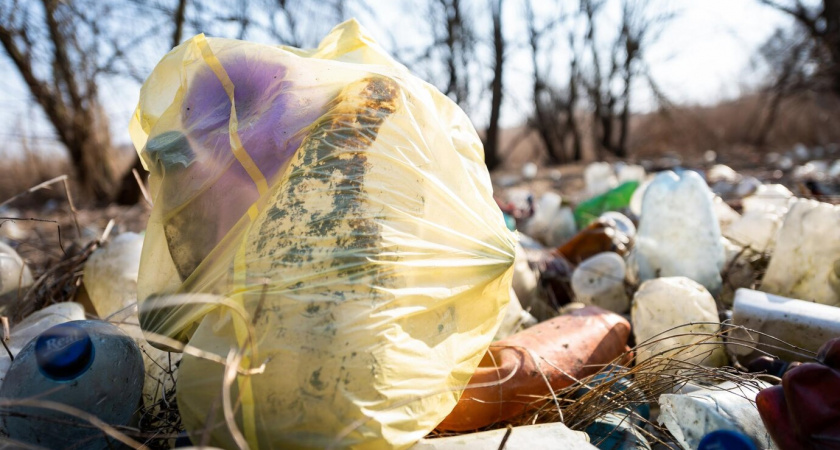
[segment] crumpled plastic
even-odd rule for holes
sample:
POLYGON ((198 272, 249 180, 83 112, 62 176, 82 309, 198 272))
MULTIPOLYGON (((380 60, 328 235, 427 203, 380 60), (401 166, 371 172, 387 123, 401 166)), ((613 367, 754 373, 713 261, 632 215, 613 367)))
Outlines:
POLYGON ((252 448, 405 448, 434 428, 454 407, 503 318, 508 304, 516 239, 495 203, 479 137, 465 114, 453 102, 389 57, 353 20, 337 26, 314 51, 195 36, 166 55, 146 81, 129 131, 149 175, 154 205, 147 229, 138 283, 140 321, 149 341, 163 348, 184 349, 177 388, 178 407, 192 440, 225 448, 247 444, 252 448))
POLYGON ((659 399, 660 411, 659 422, 665 425, 685 449, 697 448, 704 435, 717 430, 730 430, 742 432, 748 436, 759 449, 774 449, 773 441, 765 428, 753 399, 760 389, 770 386, 758 380, 755 385, 740 385, 730 382, 726 382, 686 394, 662 394, 659 399))

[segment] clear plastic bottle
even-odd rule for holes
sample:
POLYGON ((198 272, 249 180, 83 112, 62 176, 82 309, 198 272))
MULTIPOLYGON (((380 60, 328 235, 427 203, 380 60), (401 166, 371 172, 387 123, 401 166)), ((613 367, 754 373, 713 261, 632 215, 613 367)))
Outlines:
POLYGON ((112 448, 118 444, 81 415, 89 414, 112 426, 129 424, 140 403, 144 374, 143 361, 136 343, 116 327, 105 322, 80 320, 60 324, 50 328, 28 343, 16 357, 0 390, 0 397, 10 402, 0 412, 0 425, 3 432, 14 442, 51 448, 101 449, 112 448), (57 404, 84 412, 71 415, 56 409, 57 404))

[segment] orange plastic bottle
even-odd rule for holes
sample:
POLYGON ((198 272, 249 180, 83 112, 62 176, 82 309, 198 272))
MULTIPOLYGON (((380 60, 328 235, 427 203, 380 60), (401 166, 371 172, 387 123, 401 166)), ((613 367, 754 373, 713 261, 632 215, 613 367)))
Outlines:
POLYGON ((451 413, 438 426, 439 430, 466 431, 481 428, 522 414, 530 403, 550 394, 550 389, 555 390, 571 385, 578 379, 592 374, 621 355, 625 350, 630 331, 630 323, 619 315, 594 306, 588 306, 566 315, 559 316, 492 344, 471 379, 467 388, 451 413))

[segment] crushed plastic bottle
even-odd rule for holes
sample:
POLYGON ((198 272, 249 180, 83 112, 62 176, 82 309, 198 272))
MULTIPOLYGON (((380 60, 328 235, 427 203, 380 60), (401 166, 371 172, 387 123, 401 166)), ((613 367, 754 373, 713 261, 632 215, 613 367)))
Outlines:
POLYGON ((493 343, 479 365, 455 408, 437 428, 458 431, 474 430, 524 413, 528 404, 536 398, 550 394, 549 388, 556 390, 571 385, 579 379, 597 372, 603 365, 608 364, 624 352, 631 325, 621 316, 589 305, 568 315, 556 317, 503 340, 493 343))
POLYGON ((617 182, 620 184, 630 181, 634 181, 641 183, 645 181, 647 175, 643 165, 626 164, 621 166, 617 171, 617 182))
POLYGON ((660 353, 670 356, 674 359, 708 367, 720 367, 726 363, 726 358, 720 338, 711 336, 719 331, 720 327, 717 308, 713 297, 702 285, 685 277, 665 277, 644 282, 634 296, 631 309, 631 318, 637 345, 646 344, 637 350, 637 365, 660 353), (656 343, 644 344, 652 338, 656 343))
POLYGON ((4 242, 0 241, 0 313, 8 306, 20 300, 34 282, 32 274, 29 268, 15 250, 4 242))
POLYGON ((705 182, 696 172, 686 171, 679 175, 669 171, 658 174, 645 192, 635 245, 630 258, 631 278, 643 281, 658 277, 685 276, 698 282, 715 295, 721 288, 721 271, 725 257, 717 218, 714 212, 711 193, 705 182))
POLYGON ((786 216, 778 236, 778 240, 760 289, 769 293, 821 303, 833 306, 840 306, 840 285, 837 281, 840 254, 840 206, 809 200, 801 199, 795 202, 786 216))
POLYGON ((64 405, 94 416, 111 427, 128 425, 140 403, 144 372, 140 351, 132 340, 113 325, 98 321, 72 321, 49 328, 25 346, 12 364, 0 390, 0 398, 9 399, 11 404, 3 408, 0 417, 3 430, 12 441, 50 448, 68 448, 99 449, 114 448, 118 443, 82 417, 54 409, 51 404, 64 405))
POLYGON ((625 313, 629 308, 630 304, 625 287, 626 264, 623 258, 614 252, 602 252, 582 262, 573 273, 571 283, 576 300, 585 304, 591 304, 619 314, 625 313))
POLYGON ((750 289, 737 289, 733 309, 733 324, 759 332, 755 333, 741 329, 732 329, 729 335, 739 340, 728 346, 730 352, 739 356, 739 360, 747 361, 761 354, 769 353, 787 361, 810 361, 809 356, 779 343, 777 339, 809 351, 816 352, 822 344, 832 338, 840 335, 840 308, 826 305, 778 296, 750 289))
POLYGON ((600 195, 615 187, 618 183, 615 173, 614 173, 612 165, 606 162, 596 162, 588 165, 584 170, 584 178, 587 195, 593 197, 600 195))
POLYGON ((743 199, 742 203, 744 212, 747 213, 755 211, 769 211, 781 215, 785 214, 795 200, 793 193, 783 185, 779 184, 761 185, 753 194, 743 199))
POLYGON ((136 233, 127 232, 119 235, 93 253, 85 264, 84 275, 85 287, 96 312, 103 320, 125 308, 136 306, 137 300, 137 281, 144 236, 136 233))
POLYGON ((526 234, 542 242, 546 245, 552 247, 558 246, 567 241, 577 232, 574 216, 570 208, 566 207, 561 207, 562 203, 562 199, 560 195, 552 192, 546 192, 540 199, 538 203, 534 214, 528 221, 525 226, 525 230, 526 234))
MULTIPOLYGON (((44 331, 56 325, 66 322, 85 319, 85 313, 82 305, 72 302, 65 302, 51 305, 33 313, 11 328, 7 346, 12 355, 16 357, 25 345, 44 331)), ((0 383, 2 383, 12 362, 4 350, 0 347, 0 383)))
POLYGON ((583 229, 567 242, 558 248, 556 252, 572 263, 577 264, 601 252, 612 251, 624 255, 632 245, 633 239, 628 233, 635 233, 635 228, 631 228, 622 220, 616 220, 616 217, 604 216, 593 222, 583 229))
POLYGON ((741 432, 748 436, 758 448, 766 449, 773 448, 773 442, 762 422, 753 400, 758 392, 769 384, 756 380, 756 386, 746 385, 737 385, 731 382, 724 383, 688 394, 664 394, 659 397, 660 411, 659 422, 665 425, 684 448, 698 448, 703 437, 711 432, 719 430, 729 430, 741 432))

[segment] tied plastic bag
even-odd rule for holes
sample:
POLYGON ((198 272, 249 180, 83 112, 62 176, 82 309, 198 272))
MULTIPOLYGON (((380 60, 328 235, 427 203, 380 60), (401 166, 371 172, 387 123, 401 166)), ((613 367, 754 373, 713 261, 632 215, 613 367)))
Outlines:
POLYGON ((354 20, 337 26, 314 51, 197 36, 168 53, 145 82, 131 127, 132 139, 149 171, 154 206, 147 229, 138 283, 141 323, 150 341, 176 348, 186 342, 177 388, 178 405, 192 440, 226 448, 247 444, 254 448, 306 447, 405 448, 429 432, 452 410, 503 319, 509 298, 515 241, 493 199, 480 141, 468 118, 453 102, 398 64, 367 36, 354 20))

